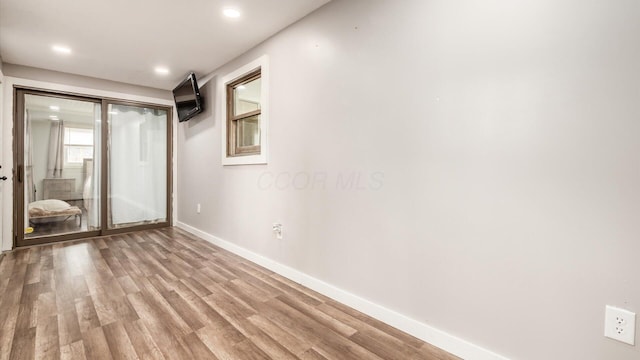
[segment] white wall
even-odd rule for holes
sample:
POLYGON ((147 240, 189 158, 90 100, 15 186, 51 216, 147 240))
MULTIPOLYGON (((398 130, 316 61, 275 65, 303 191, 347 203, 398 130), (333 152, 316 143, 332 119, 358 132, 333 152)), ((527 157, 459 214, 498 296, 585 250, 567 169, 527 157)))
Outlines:
POLYGON ((44 200, 44 194, 43 179, 46 178, 47 172, 47 165, 49 140, 51 125, 49 121, 33 121, 31 128, 32 147, 33 165, 33 174, 34 184, 36 188, 36 196, 35 200, 44 200))
POLYGON ((219 102, 213 82, 203 88, 208 108, 205 114, 179 125, 178 160, 179 218, 181 222, 512 359, 632 360, 640 357, 640 349, 603 338, 603 320, 605 303, 640 312, 640 105, 640 2, 629 0, 601 1, 428 1, 336 0, 215 72, 217 79, 263 54, 270 56, 270 158, 268 166, 221 167, 219 102), (270 232, 272 222, 283 222, 285 239, 277 241, 270 232), (196 203, 202 203, 202 213, 196 214, 196 203), (340 183, 354 174, 353 183, 340 183))

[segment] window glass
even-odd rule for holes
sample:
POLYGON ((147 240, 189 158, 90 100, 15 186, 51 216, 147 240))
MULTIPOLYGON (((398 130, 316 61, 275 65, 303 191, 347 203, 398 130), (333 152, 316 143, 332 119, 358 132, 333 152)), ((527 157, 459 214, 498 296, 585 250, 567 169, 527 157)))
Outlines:
POLYGON ((235 156, 258 155, 261 153, 261 107, 262 89, 261 70, 259 69, 244 75, 233 82, 227 85, 228 103, 232 105, 227 111, 227 156, 235 156))
POLYGON ((236 85, 233 92, 234 102, 234 115, 236 116, 258 110, 260 110, 261 88, 261 78, 258 78, 243 84, 236 85))
POLYGON ((240 147, 256 146, 260 145, 260 131, 259 122, 260 116, 256 115, 251 117, 238 120, 237 129, 237 139, 236 137, 237 146, 240 147))

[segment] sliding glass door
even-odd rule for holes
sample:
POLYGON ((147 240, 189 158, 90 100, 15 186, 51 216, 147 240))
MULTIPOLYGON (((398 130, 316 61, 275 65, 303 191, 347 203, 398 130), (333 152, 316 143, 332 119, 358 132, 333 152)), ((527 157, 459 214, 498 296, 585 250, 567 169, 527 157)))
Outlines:
POLYGON ((171 107, 51 93, 25 89, 16 89, 15 149, 14 208, 17 214, 14 225, 16 246, 23 246, 170 225, 171 153, 171 107))
POLYGON ((15 142, 21 144, 22 160, 19 167, 18 181, 21 204, 19 208, 22 219, 20 227, 26 240, 89 232, 94 234, 101 229, 100 216, 100 185, 93 180, 100 177, 100 169, 91 165, 93 161, 101 156, 101 102, 95 100, 43 95, 35 93, 23 93, 21 99, 21 110, 20 133, 15 142))
POLYGON ((108 104, 109 146, 108 156, 109 162, 108 214, 107 225, 108 229, 115 229, 137 225, 155 224, 167 222, 167 217, 169 212, 167 198, 168 173, 167 164, 168 133, 167 110, 123 104, 108 104))

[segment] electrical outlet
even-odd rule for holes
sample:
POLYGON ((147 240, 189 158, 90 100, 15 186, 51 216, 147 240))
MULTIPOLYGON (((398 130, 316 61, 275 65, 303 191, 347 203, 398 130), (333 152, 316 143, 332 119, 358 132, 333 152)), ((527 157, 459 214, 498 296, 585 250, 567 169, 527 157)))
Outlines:
POLYGON ((196 211, 199 215, 201 212, 201 205, 199 202, 196 207, 196 211))
POLYGON ((636 314, 627 310, 606 305, 605 314, 605 336, 631 345, 635 345, 635 322, 636 314))
POLYGON ((283 239, 283 233, 282 224, 280 223, 273 223, 272 228, 272 229, 275 234, 277 239, 283 239))

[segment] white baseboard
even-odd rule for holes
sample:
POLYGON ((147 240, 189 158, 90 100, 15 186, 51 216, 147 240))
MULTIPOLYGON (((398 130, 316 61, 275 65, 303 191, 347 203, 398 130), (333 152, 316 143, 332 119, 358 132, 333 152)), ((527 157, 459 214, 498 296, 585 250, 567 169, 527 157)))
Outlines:
POLYGON ((509 359, 476 345, 379 305, 292 268, 258 254, 225 240, 178 221, 176 226, 209 242, 266 268, 274 272, 346 305, 444 350, 450 353, 467 360, 509 360, 509 359))

